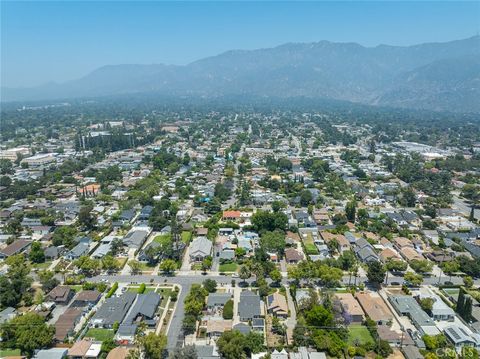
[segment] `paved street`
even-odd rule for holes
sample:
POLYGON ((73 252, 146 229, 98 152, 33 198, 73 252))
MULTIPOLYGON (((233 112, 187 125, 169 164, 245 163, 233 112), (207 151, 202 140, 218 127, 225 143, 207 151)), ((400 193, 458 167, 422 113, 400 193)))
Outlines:
MULTIPOLYGON (((462 199, 460 198, 455 194, 453 196, 454 206, 460 210, 464 216, 468 217, 470 214, 471 210, 471 206, 462 199)), ((474 211, 474 217, 478 220, 480 220, 480 209, 479 211, 478 209, 474 211)))

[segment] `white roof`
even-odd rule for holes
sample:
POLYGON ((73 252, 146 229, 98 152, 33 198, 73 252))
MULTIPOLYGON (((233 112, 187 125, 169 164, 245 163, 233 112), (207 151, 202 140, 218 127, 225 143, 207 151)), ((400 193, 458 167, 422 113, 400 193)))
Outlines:
POLYGON ((85 356, 88 357, 98 357, 101 351, 101 344, 99 343, 93 343, 87 351, 85 356))

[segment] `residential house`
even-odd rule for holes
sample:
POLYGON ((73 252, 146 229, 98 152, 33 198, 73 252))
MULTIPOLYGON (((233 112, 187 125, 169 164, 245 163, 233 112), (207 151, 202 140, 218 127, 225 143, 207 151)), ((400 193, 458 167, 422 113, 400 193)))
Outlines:
POLYGON ((206 332, 207 336, 210 337, 215 337, 215 338, 220 336, 226 331, 231 331, 232 329, 233 321, 231 320, 227 320, 219 318, 212 318, 208 320, 207 319, 206 332))
POLYGON ((2 324, 12 319, 17 316, 17 312, 15 308, 11 307, 7 307, 1 311, 0 314, 0 324, 2 324))
POLYGON ((92 318, 90 322, 91 326, 105 328, 112 328, 114 322, 121 323, 135 300, 137 294, 129 292, 127 292, 117 297, 116 296, 108 298, 98 310, 92 318))
POLYGON ((229 293, 210 293, 207 299, 207 308, 210 312, 211 311, 223 308, 229 299, 230 300, 233 296, 229 293))
POLYGON ((62 304, 64 305, 68 304, 75 294, 75 292, 68 286, 61 286, 59 285, 53 289, 47 294, 47 298, 51 301, 52 301, 58 304, 62 304))
POLYGON ((423 334, 436 335, 440 333, 436 327, 434 322, 428 315, 420 306, 414 298, 408 295, 392 295, 388 297, 389 301, 395 309, 400 315, 404 315, 408 316, 417 329, 423 334))
POLYGON ((91 341, 87 340, 80 340, 82 341, 75 342, 73 346, 69 349, 67 354, 69 359, 93 359, 98 358, 101 351, 101 343, 91 341))
POLYGON ((351 293, 336 293, 335 296, 339 301, 344 315, 348 320, 349 322, 354 323, 362 323, 365 318, 365 314, 361 306, 351 293))
POLYGON ((358 238, 358 239, 355 243, 354 251, 357 256, 363 263, 367 263, 373 261, 378 261, 378 256, 375 251, 373 247, 367 240, 362 237, 360 238, 358 238))
POLYGON ((96 304, 97 304, 100 299, 102 295, 99 291, 95 290, 84 290, 80 292, 79 292, 74 299, 71 305, 71 307, 92 307, 96 304))
POLYGON ((267 297, 267 312, 277 317, 281 317, 284 318, 288 317, 288 305, 285 296, 277 292, 275 292, 267 297))
POLYGON ((0 250, 0 259, 5 259, 9 257, 14 255, 19 254, 26 252, 29 248, 32 242, 28 240, 19 239, 8 245, 4 248, 0 250))
POLYGON ((369 293, 359 292, 355 296, 365 313, 368 317, 378 324, 376 325, 387 324, 394 319, 393 315, 386 304, 380 296, 375 296, 369 293))
POLYGON ((130 248, 139 249, 143 245, 147 238, 150 232, 146 230, 140 229, 133 229, 123 238, 123 242, 126 247, 130 248))
POLYGON ((480 348, 480 335, 478 334, 470 333, 462 327, 458 325, 450 325, 443 330, 448 339, 452 342, 456 349, 456 351, 460 354, 463 347, 467 347, 480 348))
POLYGON ((136 300, 123 321, 122 324, 132 324, 141 321, 145 322, 149 327, 153 327, 156 325, 156 321, 154 320, 156 312, 161 300, 161 296, 154 292, 149 292, 149 293, 137 295, 136 300))
POLYGON ((77 259, 84 255, 87 255, 89 252, 90 246, 88 242, 83 242, 83 241, 79 243, 73 248, 65 255, 65 258, 72 261, 77 259))
POLYGON ((230 221, 237 222, 240 220, 241 216, 241 212, 239 211, 233 211, 229 210, 231 211, 224 211, 222 217, 222 221, 230 221))
POLYGON ((69 307, 64 313, 60 315, 55 323, 55 332, 54 339, 59 342, 64 342, 66 339, 74 334, 75 325, 78 323, 82 315, 82 311, 77 308, 73 308, 69 307))
POLYGON ((298 251, 295 249, 291 248, 287 248, 285 251, 285 258, 288 264, 295 264, 303 260, 304 258, 303 254, 298 251))
POLYGON ((252 320, 255 318, 259 318, 262 316, 261 303, 260 296, 257 294, 247 290, 242 292, 241 292, 239 301, 238 306, 238 314, 241 321, 247 322, 252 320))
POLYGON ((205 237, 196 237, 191 243, 189 249, 189 254, 191 261, 201 262, 202 260, 211 255, 213 246, 211 241, 205 237))

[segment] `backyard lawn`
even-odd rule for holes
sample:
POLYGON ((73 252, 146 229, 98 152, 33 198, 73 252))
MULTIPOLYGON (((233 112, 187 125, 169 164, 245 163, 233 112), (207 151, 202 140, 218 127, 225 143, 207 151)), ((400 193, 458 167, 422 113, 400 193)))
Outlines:
POLYGON ((189 231, 183 231, 181 234, 181 239, 183 243, 188 244, 190 241, 192 237, 192 233, 189 231))
POLYGON ((349 326, 348 329, 349 334, 348 339, 348 343, 349 345, 364 344, 368 342, 374 343, 374 340, 367 328, 363 326, 356 325, 354 326, 349 326))
POLYGON ((20 356, 21 354, 21 353, 20 349, 3 349, 5 350, 0 350, 0 358, 11 356, 20 356))
POLYGON ((97 341, 102 341, 102 342, 109 339, 113 339, 114 335, 114 334, 113 330, 108 329, 96 328, 92 328, 87 331, 87 332, 85 336, 86 337, 92 338, 97 341))
POLYGON ((165 244, 172 240, 170 239, 172 238, 171 234, 167 234, 163 235, 159 235, 155 237, 153 241, 156 242, 160 243, 161 244, 165 244))
POLYGON ((237 264, 235 263, 228 263, 224 264, 220 264, 219 269, 220 272, 235 272, 237 269, 237 264))
POLYGON ((313 241, 313 236, 309 233, 308 232, 307 237, 304 241, 305 251, 306 249, 307 254, 312 255, 318 254, 318 250, 315 245, 313 241))

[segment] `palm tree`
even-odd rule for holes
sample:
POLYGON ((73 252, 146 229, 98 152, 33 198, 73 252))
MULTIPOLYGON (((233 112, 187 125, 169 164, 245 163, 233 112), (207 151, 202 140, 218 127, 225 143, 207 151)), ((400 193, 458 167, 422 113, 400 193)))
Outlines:
POLYGON ((244 284, 248 278, 249 279, 251 277, 251 273, 249 269, 248 269, 245 265, 240 268, 239 276, 243 281, 244 284))

